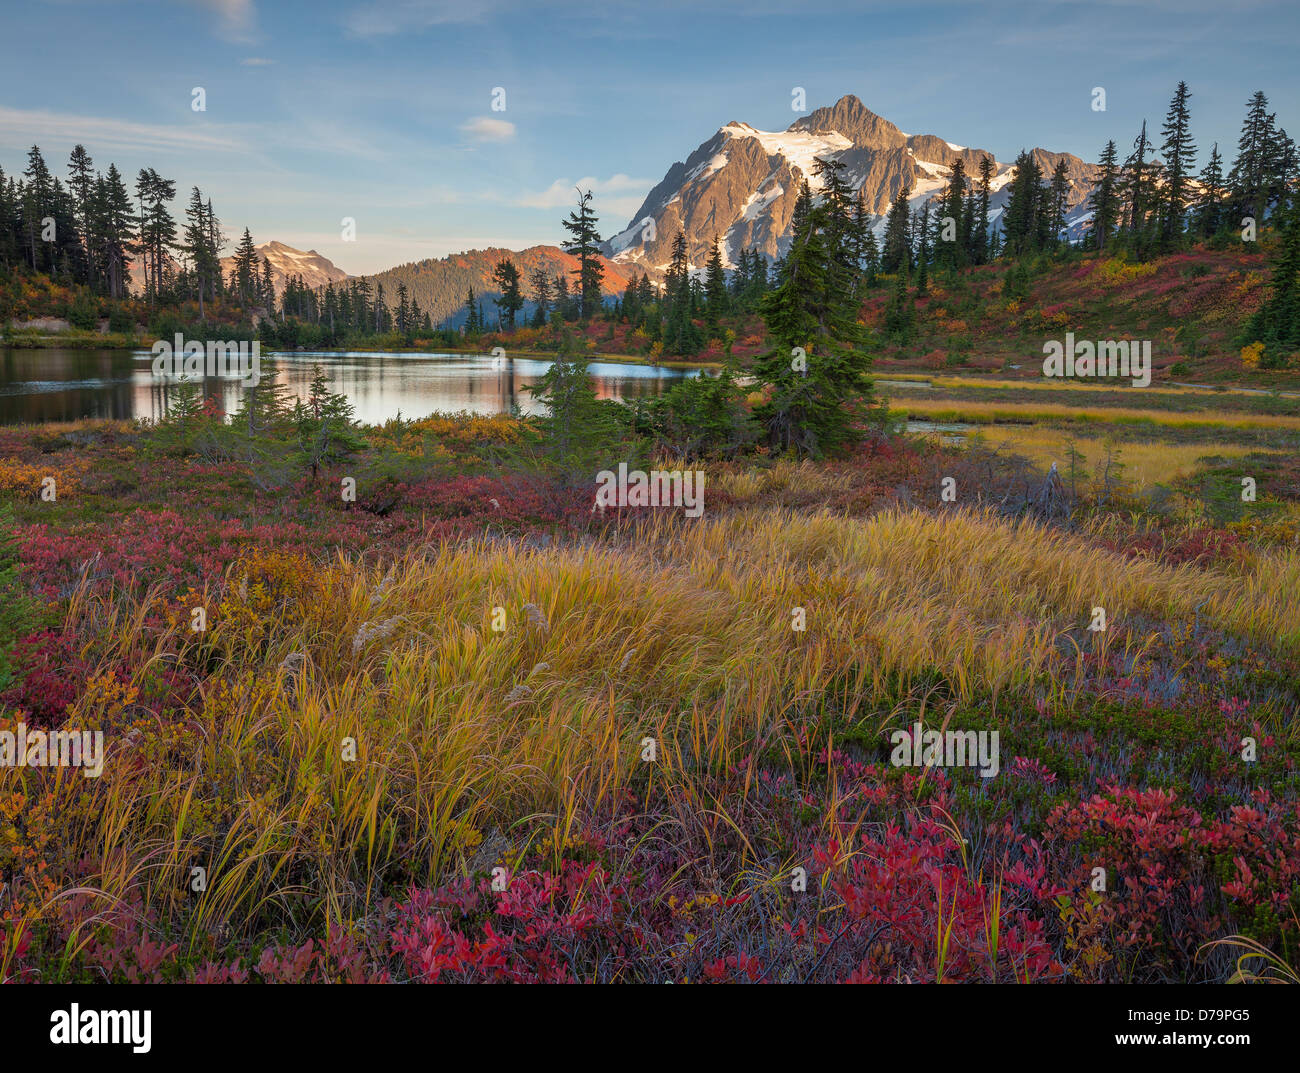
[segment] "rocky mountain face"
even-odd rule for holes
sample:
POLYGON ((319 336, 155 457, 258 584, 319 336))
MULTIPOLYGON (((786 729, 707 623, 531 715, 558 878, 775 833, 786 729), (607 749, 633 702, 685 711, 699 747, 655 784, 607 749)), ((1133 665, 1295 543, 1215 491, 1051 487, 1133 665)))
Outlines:
MULTIPOLYGON (((733 265, 741 249, 753 247, 773 260, 788 248, 790 222, 802 179, 818 188, 811 169, 817 156, 841 159, 854 190, 863 190, 868 209, 882 218, 877 226, 883 231, 883 215, 904 185, 911 186, 910 201, 914 210, 945 187, 952 162, 962 157, 968 175, 977 175, 981 159, 993 154, 926 134, 908 135, 850 95, 795 121, 783 132, 764 132, 740 121, 727 124, 682 162, 675 163, 653 189, 627 228, 607 241, 605 249, 616 265, 658 277, 669 262, 672 242, 679 230, 684 232, 693 266, 705 264, 715 236, 721 241, 724 260, 733 265)), ((1066 159, 1070 185, 1066 219, 1075 235, 1088 218, 1086 203, 1098 169, 1076 157, 1037 148, 1031 151, 1047 179, 1059 159, 1066 159)), ((1013 166, 997 161, 990 215, 994 228, 1006 202, 1013 166)))
MULTIPOLYGON (((278 296, 283 293, 285 280, 292 276, 300 276, 310 289, 349 278, 349 274, 340 269, 327 258, 313 250, 302 251, 277 240, 255 246, 260 257, 271 265, 273 283, 278 296)), ((222 272, 229 278, 234 268, 234 257, 223 257, 221 261, 222 272)))
MULTIPOLYGON (((340 269, 327 258, 313 250, 302 251, 277 240, 255 246, 260 257, 270 262, 273 282, 277 296, 283 294, 285 280, 291 276, 301 276, 308 287, 317 287, 349 278, 349 274, 340 269)), ((138 257, 132 262, 130 276, 131 289, 138 294, 144 289, 143 263, 138 257)), ((220 259, 220 265, 225 278, 230 279, 234 270, 234 256, 227 256, 220 259)), ((176 260, 169 257, 168 264, 175 272, 180 266, 176 260)))

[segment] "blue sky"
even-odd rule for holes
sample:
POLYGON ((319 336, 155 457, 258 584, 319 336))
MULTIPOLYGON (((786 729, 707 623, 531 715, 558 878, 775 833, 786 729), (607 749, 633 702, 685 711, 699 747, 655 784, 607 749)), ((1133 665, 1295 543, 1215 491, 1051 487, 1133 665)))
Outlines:
POLYGON ((258 242, 274 239, 319 251, 353 274, 490 244, 515 248, 557 240, 575 182, 594 187, 603 235, 621 230, 652 185, 720 126, 735 119, 775 131, 792 123, 791 89, 805 87, 809 110, 851 93, 903 129, 991 150, 1002 161, 1033 144, 1094 159, 1108 137, 1127 150, 1143 117, 1157 129, 1178 78, 1189 81, 1199 165, 1216 139, 1231 154, 1249 93, 1263 88, 1282 125, 1300 134, 1300 7, 1290 0, 1091 2, 818 3, 814 0, 604 2, 594 5, 457 0, 169 0, 55 0, 41 4, 6 1, 0 77, 0 167, 21 171, 27 146, 37 143, 61 175, 71 146, 82 141, 100 168, 113 160, 129 179, 145 165, 176 181, 183 197, 195 183, 210 197, 232 241, 247 225, 258 242), (1093 86, 1106 88, 1107 111, 1091 109, 1093 86), (356 242, 342 241, 341 218, 356 219, 356 242), (192 89, 202 86, 207 110, 192 110, 192 89), (505 89, 505 111, 491 108, 496 88, 505 89))

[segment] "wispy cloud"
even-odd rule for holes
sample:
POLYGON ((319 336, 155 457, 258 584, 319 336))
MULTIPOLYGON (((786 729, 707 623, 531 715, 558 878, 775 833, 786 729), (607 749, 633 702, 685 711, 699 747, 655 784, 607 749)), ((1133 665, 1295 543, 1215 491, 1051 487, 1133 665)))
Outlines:
POLYGON ((552 209, 572 207, 576 203, 577 189, 594 192, 596 209, 603 214, 608 213, 618 216, 629 216, 639 208, 653 183, 651 180, 633 178, 621 172, 605 179, 588 176, 574 182, 564 178, 558 179, 545 190, 537 193, 525 194, 513 201, 516 205, 529 208, 552 209))
POLYGON ((245 147, 232 136, 222 133, 208 123, 196 123, 192 126, 151 124, 42 110, 22 110, 0 106, 0 145, 23 148, 35 143, 61 142, 71 144, 78 142, 102 149, 195 151, 199 150, 224 151, 241 150, 245 147))
POLYGON ((243 43, 251 41, 254 37, 256 18, 253 0, 194 0, 201 6, 212 11, 218 16, 217 31, 218 35, 232 42, 243 43))
POLYGON ((345 19, 346 28, 355 35, 365 37, 390 35, 420 30, 439 25, 476 23, 484 21, 503 6, 501 0, 475 0, 469 3, 458 0, 377 0, 353 10, 345 19))
POLYGON ((460 129, 474 139, 478 141, 491 142, 502 142, 511 140, 516 132, 515 125, 509 121, 487 117, 475 117, 462 124, 460 129))
POLYGON ((253 67, 268 66, 273 64, 273 60, 263 57, 247 57, 240 61, 240 66, 253 67))

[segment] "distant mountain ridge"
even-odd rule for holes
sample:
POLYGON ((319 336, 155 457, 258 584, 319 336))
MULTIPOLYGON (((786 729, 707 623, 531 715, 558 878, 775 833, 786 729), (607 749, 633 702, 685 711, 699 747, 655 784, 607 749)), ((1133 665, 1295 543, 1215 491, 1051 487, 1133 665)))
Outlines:
MULTIPOLYGON (((496 265, 503 260, 511 260, 520 273, 522 294, 528 299, 532 298, 531 274, 539 268, 552 277, 563 273, 573 287, 579 260, 556 246, 538 245, 519 251, 497 248, 467 251, 436 259, 427 259, 398 266, 369 276, 373 287, 376 282, 383 285, 389 306, 397 304, 397 287, 404 283, 410 297, 415 299, 436 325, 448 320, 454 325, 463 319, 465 298, 470 287, 483 299, 483 307, 491 322, 495 322, 496 308, 491 299, 500 293, 492 277, 496 265)), ((607 297, 623 293, 634 274, 639 279, 640 271, 602 257, 601 262, 605 270, 603 289, 607 297)))
MULTIPOLYGON (((330 282, 337 282, 350 278, 348 274, 315 250, 303 251, 278 241, 272 241, 254 246, 260 258, 270 263, 273 283, 277 296, 283 295, 285 281, 291 276, 300 276, 309 288, 321 287, 330 282)), ((144 291, 144 272, 143 259, 133 258, 130 271, 131 288, 138 294, 144 291)), ((235 257, 231 255, 219 259, 222 272, 228 281, 234 272, 235 257)), ((178 260, 170 256, 166 259, 170 270, 175 271, 179 266, 178 260)))
MULTIPOLYGON (((914 210, 946 186, 950 164, 960 156, 969 175, 977 175, 981 159, 994 154, 947 141, 930 134, 910 135, 865 107, 857 97, 848 94, 835 103, 795 120, 784 132, 764 132, 742 122, 727 123, 683 161, 672 164, 625 229, 605 242, 606 253, 627 271, 646 270, 654 279, 668 265, 673 240, 679 230, 685 234, 692 265, 704 265, 716 234, 726 263, 735 265, 741 248, 756 248, 772 260, 783 255, 788 246, 790 222, 801 181, 806 177, 814 190, 819 186, 811 170, 816 157, 833 157, 843 162, 853 191, 863 190, 868 209, 881 217, 905 184, 911 187, 910 202, 914 210), (655 224, 647 239, 647 220, 655 224)), ((1099 169, 1073 155, 1036 148, 1031 151, 1046 178, 1064 158, 1070 183, 1065 218, 1075 238, 1090 217, 1086 204, 1099 169)), ((996 162, 990 217, 994 227, 1006 203, 1013 164, 996 162)))

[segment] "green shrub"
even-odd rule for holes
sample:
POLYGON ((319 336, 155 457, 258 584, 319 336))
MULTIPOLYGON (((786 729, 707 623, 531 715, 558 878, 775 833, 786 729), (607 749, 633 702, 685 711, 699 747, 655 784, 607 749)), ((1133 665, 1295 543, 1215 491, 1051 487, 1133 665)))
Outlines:
POLYGON ((86 330, 95 330, 98 326, 100 312, 98 302, 86 292, 81 292, 70 305, 68 315, 69 322, 75 328, 86 330))

